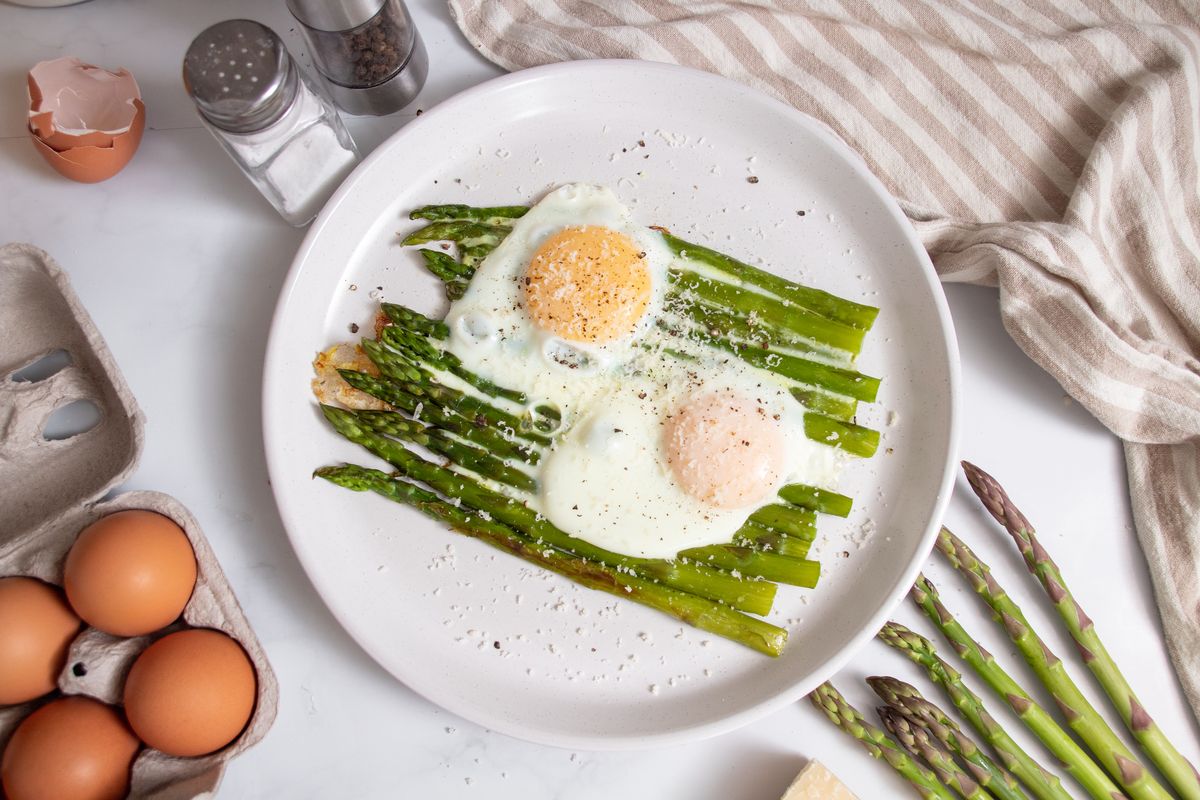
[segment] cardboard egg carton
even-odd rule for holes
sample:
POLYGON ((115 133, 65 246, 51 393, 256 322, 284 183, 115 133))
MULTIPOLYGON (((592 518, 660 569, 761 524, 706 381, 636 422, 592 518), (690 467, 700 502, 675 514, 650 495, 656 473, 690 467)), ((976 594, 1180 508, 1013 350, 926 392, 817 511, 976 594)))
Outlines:
MULTIPOLYGON (((179 622, 148 636, 121 639, 85 626, 73 641, 57 686, 62 693, 84 695, 119 706, 125 677, 134 660, 155 638, 189 626, 217 629, 234 638, 248 654, 257 672, 257 702, 248 725, 234 742, 214 754, 193 758, 171 757, 146 746, 133 763, 130 798, 137 800, 184 800, 215 792, 227 762, 258 742, 274 722, 279 691, 274 673, 195 518, 177 499, 157 492, 124 492, 104 499, 111 488, 125 480, 135 468, 142 447, 144 419, 100 335, 57 264, 42 251, 28 244, 0 246, 0 452, 0 577, 31 576, 61 587, 65 557, 81 529, 103 516, 125 509, 144 509, 163 514, 180 525, 191 542, 198 564, 197 584, 179 622), (59 439, 50 417, 67 405, 91 403, 93 428, 59 439)), ((0 752, 19 723, 46 700, 0 708, 0 752)))

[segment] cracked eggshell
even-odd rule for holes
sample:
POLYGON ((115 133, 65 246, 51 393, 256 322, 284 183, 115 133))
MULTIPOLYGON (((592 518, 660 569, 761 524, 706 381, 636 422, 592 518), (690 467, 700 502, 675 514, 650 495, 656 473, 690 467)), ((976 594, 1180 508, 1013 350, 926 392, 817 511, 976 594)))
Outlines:
POLYGON ((39 62, 27 75, 30 102, 29 113, 29 132, 37 149, 52 167, 66 177, 81 182, 99 182, 115 175, 129 162, 140 143, 145 123, 145 109, 136 80, 125 68, 114 72, 85 63, 74 56, 39 62))

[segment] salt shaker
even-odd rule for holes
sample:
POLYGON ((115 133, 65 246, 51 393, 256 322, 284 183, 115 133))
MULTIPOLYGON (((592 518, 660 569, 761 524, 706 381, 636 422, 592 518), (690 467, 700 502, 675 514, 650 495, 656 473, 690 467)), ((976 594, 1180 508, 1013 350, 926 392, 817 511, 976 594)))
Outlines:
POLYGON ((428 71, 428 56, 403 0, 287 0, 288 7, 299 22, 308 42, 315 67, 322 76, 335 103, 346 112, 357 115, 383 115, 399 110, 414 99, 423 85, 428 71))
POLYGON ((310 222, 359 160, 357 149, 335 109, 299 70, 279 37, 269 28, 253 21, 239 19, 218 23, 204 30, 190 45, 183 62, 183 81, 204 123, 245 174, 290 225, 302 226, 310 222))

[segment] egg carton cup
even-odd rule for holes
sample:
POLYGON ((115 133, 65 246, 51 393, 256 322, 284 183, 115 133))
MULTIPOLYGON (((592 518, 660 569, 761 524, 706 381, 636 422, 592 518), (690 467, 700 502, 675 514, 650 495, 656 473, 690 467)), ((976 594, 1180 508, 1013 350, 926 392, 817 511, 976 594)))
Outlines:
MULTIPOLYGON (((158 492, 134 491, 104 496, 133 472, 142 448, 144 418, 93 322, 80 304, 61 268, 40 249, 22 243, 0 247, 0 448, 0 577, 30 576, 62 587, 64 558, 81 530, 105 515, 132 508, 156 512, 174 520, 187 535, 197 558, 197 583, 179 622, 147 636, 120 638, 85 626, 74 639, 57 685, 62 694, 89 696, 119 706, 125 678, 136 657, 155 639, 184 627, 211 628, 229 635, 243 647, 256 670, 257 702, 245 730, 229 745, 213 754, 191 758, 173 757, 147 747, 139 753, 133 765, 129 798, 136 800, 180 800, 208 796, 216 791, 227 762, 258 742, 273 724, 279 699, 276 677, 196 519, 176 498, 158 492), (98 411, 99 421, 92 428, 60 440, 44 436, 51 416, 65 406, 85 400, 98 411)), ((49 697, 0 709, 0 751, 17 725, 49 697)))

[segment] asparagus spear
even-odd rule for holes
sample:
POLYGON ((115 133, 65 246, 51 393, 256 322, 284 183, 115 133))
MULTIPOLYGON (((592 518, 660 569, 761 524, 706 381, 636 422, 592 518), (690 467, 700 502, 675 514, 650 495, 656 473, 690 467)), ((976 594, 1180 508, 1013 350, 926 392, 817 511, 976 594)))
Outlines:
POLYGON ((857 411, 858 401, 852 398, 837 395, 817 389, 796 386, 790 388, 790 392, 795 399, 808 410, 831 417, 844 422, 849 422, 853 420, 857 411))
MULTIPOLYGON (((362 346, 367 355, 378 368, 381 375, 372 382, 392 383, 399 392, 415 398, 426 405, 436 405, 445 410, 452 410, 482 427, 487 426, 537 445, 548 445, 552 440, 534 430, 531 420, 519 417, 476 397, 433 381, 428 373, 418 368, 403 356, 387 350, 371 340, 364 340, 362 346), (417 369, 417 378, 412 377, 412 369, 417 369)), ((354 387, 354 380, 345 375, 351 370, 340 370, 339 374, 354 387)), ((392 403, 386 398, 381 398, 386 402, 392 403)))
POLYGON ((811 542, 801 539, 761 526, 756 523, 748 522, 734 534, 732 541, 734 545, 751 548, 761 551, 776 553, 780 555, 796 559, 805 559, 811 548, 811 542))
POLYGON ((510 227, 469 220, 446 220, 435 221, 409 234, 401 241, 402 245, 408 246, 440 241, 452 241, 464 246, 470 246, 483 243, 498 244, 510 231, 510 227))
MULTIPOLYGON (((433 403, 426 404, 422 399, 405 392, 401 386, 355 370, 340 370, 339 374, 349 385, 440 428, 461 436, 504 457, 522 459, 530 463, 536 463, 540 455, 533 443, 518 439, 492 426, 484 419, 467 417, 433 403)), ((391 416, 392 412, 358 412, 362 414, 375 414, 391 416)), ((372 429, 388 432, 371 424, 372 429)))
POLYGON ((931 768, 940 781, 968 800, 993 800, 993 796, 980 786, 978 782, 959 767, 952 754, 942 743, 937 741, 923 728, 913 725, 894 708, 885 706, 876 710, 883 725, 910 754, 920 759, 931 768))
POLYGON ((815 513, 810 510, 782 504, 769 504, 758 508, 749 515, 748 521, 772 528, 792 536, 810 541, 815 538, 815 513))
POLYGON ((852 507, 852 498, 832 491, 801 484, 791 484, 782 488, 779 493, 779 497, 787 502, 819 512, 841 517, 848 517, 852 507))
MULTIPOLYGON (((389 341, 388 337, 395 335, 392 331, 398 328, 406 333, 409 341, 414 334, 424 336, 426 340, 423 352, 435 354, 445 365, 446 369, 486 393, 523 403, 527 402, 524 393, 499 387, 487 380, 466 370, 456 356, 437 347, 432 343, 446 341, 450 335, 449 327, 443 321, 431 319, 403 306, 383 302, 382 308, 392 324, 384 327, 383 334, 385 342, 389 341)), ((548 420, 557 421, 561 419, 560 412, 555 408, 545 405, 539 405, 534 410, 548 420)))
POLYGON ((1076 732, 1111 776, 1133 798, 1148 800, 1169 800, 1170 796, 1130 751, 1081 692, 1059 659, 1035 632, 1019 607, 996 581, 987 565, 978 559, 970 548, 947 529, 942 527, 937 542, 937 550, 971 583, 974 590, 989 606, 999 622, 1031 668, 1054 698, 1070 728, 1076 732))
POLYGON ((442 432, 418 422, 405 419, 396 413, 364 412, 350 411, 356 421, 374 432, 386 434, 423 447, 444 456, 456 465, 495 481, 525 492, 536 492, 538 486, 533 477, 517 468, 511 466, 488 450, 460 440, 453 439, 442 432))
POLYGON ((879 432, 856 424, 841 421, 835 418, 807 411, 804 416, 805 433, 809 439, 843 449, 855 455, 868 458, 875 453, 878 447, 880 436, 879 432))
POLYGON ((957 800, 956 795, 939 781, 936 775, 913 759, 881 730, 872 725, 827 681, 809 695, 810 702, 834 724, 860 742, 874 758, 883 760, 911 784, 920 796, 926 800, 957 800))
POLYGON ((452 301, 460 298, 465 294, 470 274, 465 271, 461 264, 446 253, 427 249, 423 249, 419 251, 423 258, 428 271, 444 283, 448 299, 452 301))
POLYGON ((529 400, 523 392, 502 387, 466 369, 456 355, 435 346, 423 335, 393 325, 384 327, 380 335, 380 340, 390 348, 416 362, 425 364, 433 368, 455 375, 487 396, 502 398, 515 403, 526 404, 529 400))
POLYGON ((429 205, 418 208, 410 213, 409 219, 422 219, 434 221, 445 220, 469 220, 496 225, 511 224, 512 220, 521 217, 529 210, 527 206, 475 207, 458 204, 445 204, 441 205, 429 205))
POLYGON ((894 678, 884 677, 869 677, 867 682, 881 699, 903 716, 912 725, 923 728, 947 749, 964 761, 976 781, 999 800, 1029 800, 1014 776, 989 758, 970 737, 961 730, 955 721, 933 703, 923 698, 915 687, 894 678))
POLYGON ((424 259, 427 267, 431 272, 444 280, 453 280, 457 279, 468 280, 474 272, 445 251, 423 248, 417 251, 424 259))
POLYGON ((861 350, 864 337, 864 330, 830 320, 815 313, 756 292, 738 288, 732 284, 711 280, 696 273, 671 269, 668 276, 673 284, 669 293, 684 300, 693 297, 705 302, 747 315, 753 315, 765 325, 792 332, 815 342, 854 354, 861 350))
POLYGON ((1143 750, 1184 800, 1200 800, 1200 775, 1192 764, 1179 753, 1148 713, 1103 644, 1091 620, 1071 593, 1056 564, 1040 542, 1033 527, 994 478, 974 465, 963 461, 964 470, 971 486, 990 513, 1006 528, 1024 559, 1029 570, 1039 581, 1078 647, 1084 662, 1096 677, 1123 721, 1143 750))
POLYGON ((739 610, 760 614, 769 613, 777 586, 767 581, 741 580, 699 564, 630 557, 609 551, 569 535, 520 502, 486 488, 475 481, 425 460, 396 441, 377 434, 361 425, 353 412, 323 404, 322 411, 326 418, 340 434, 396 467, 404 477, 423 482, 449 497, 454 497, 467 506, 489 514, 501 522, 561 550, 700 596, 726 603, 739 610))
POLYGON ((660 234, 671 249, 683 258, 702 263, 718 271, 745 283, 757 286, 775 294, 782 299, 838 322, 865 330, 870 328, 879 312, 878 308, 853 302, 826 292, 797 284, 772 273, 757 268, 705 247, 684 241, 660 229, 660 234))
POLYGON ((496 240, 486 240, 478 244, 460 246, 460 254, 463 264, 474 272, 474 270, 499 243, 498 239, 496 240))
POLYGON ((762 578, 770 581, 814 589, 820 578, 820 562, 794 558, 773 552, 766 552, 738 545, 712 545, 686 549, 679 552, 679 557, 691 559, 703 564, 749 576, 762 578))
POLYGON ((999 696, 1006 701, 1022 721, 1065 766, 1068 771, 1095 800, 1112 800, 1119 797, 1125 797, 1101 767, 1094 762, 1036 701, 999 666, 991 655, 976 643, 944 606, 932 585, 921 575, 910 593, 915 603, 938 628, 958 653, 999 696))
MULTIPOLYGON (((1040 800, 1071 800, 1071 795, 1063 788, 1060 779, 1043 768, 1017 744, 987 710, 980 698, 966 686, 960 673, 938 656, 932 643, 899 623, 889 621, 878 634, 878 638, 890 646, 900 651, 924 668, 932 681, 940 685, 951 702, 984 740, 988 742, 1005 767, 1023 783, 1040 800)), ((904 685, 897 681, 887 688, 901 696, 905 694, 904 685)))
POLYGON ((430 492, 381 472, 351 465, 318 469, 314 475, 355 491, 371 490, 394 501, 413 506, 430 517, 449 524, 456 531, 479 539, 545 568, 566 576, 585 586, 632 600, 657 609, 693 626, 735 641, 771 656, 779 656, 788 637, 786 630, 738 612, 718 603, 667 587, 606 565, 550 548, 508 526, 470 510, 446 503, 430 492))
POLYGON ((851 370, 816 361, 753 346, 741 345, 723 337, 704 336, 702 340, 705 344, 733 355, 750 365, 779 375, 806 386, 824 389, 832 393, 872 403, 876 398, 880 383, 880 379, 851 370))
MULTIPOLYGON (((729 339, 734 342, 771 349, 805 352, 825 352, 828 350, 815 345, 809 340, 786 331, 758 324, 757 319, 731 313, 720 307, 700 302, 693 299, 689 302, 672 303, 667 309, 688 319, 708 337, 729 339)), ((827 351, 832 354, 838 351, 827 351)))
POLYGON ((450 334, 449 326, 442 321, 429 318, 406 307, 391 303, 383 302, 380 306, 391 323, 400 327, 419 332, 429 337, 439 340, 447 339, 450 334))

